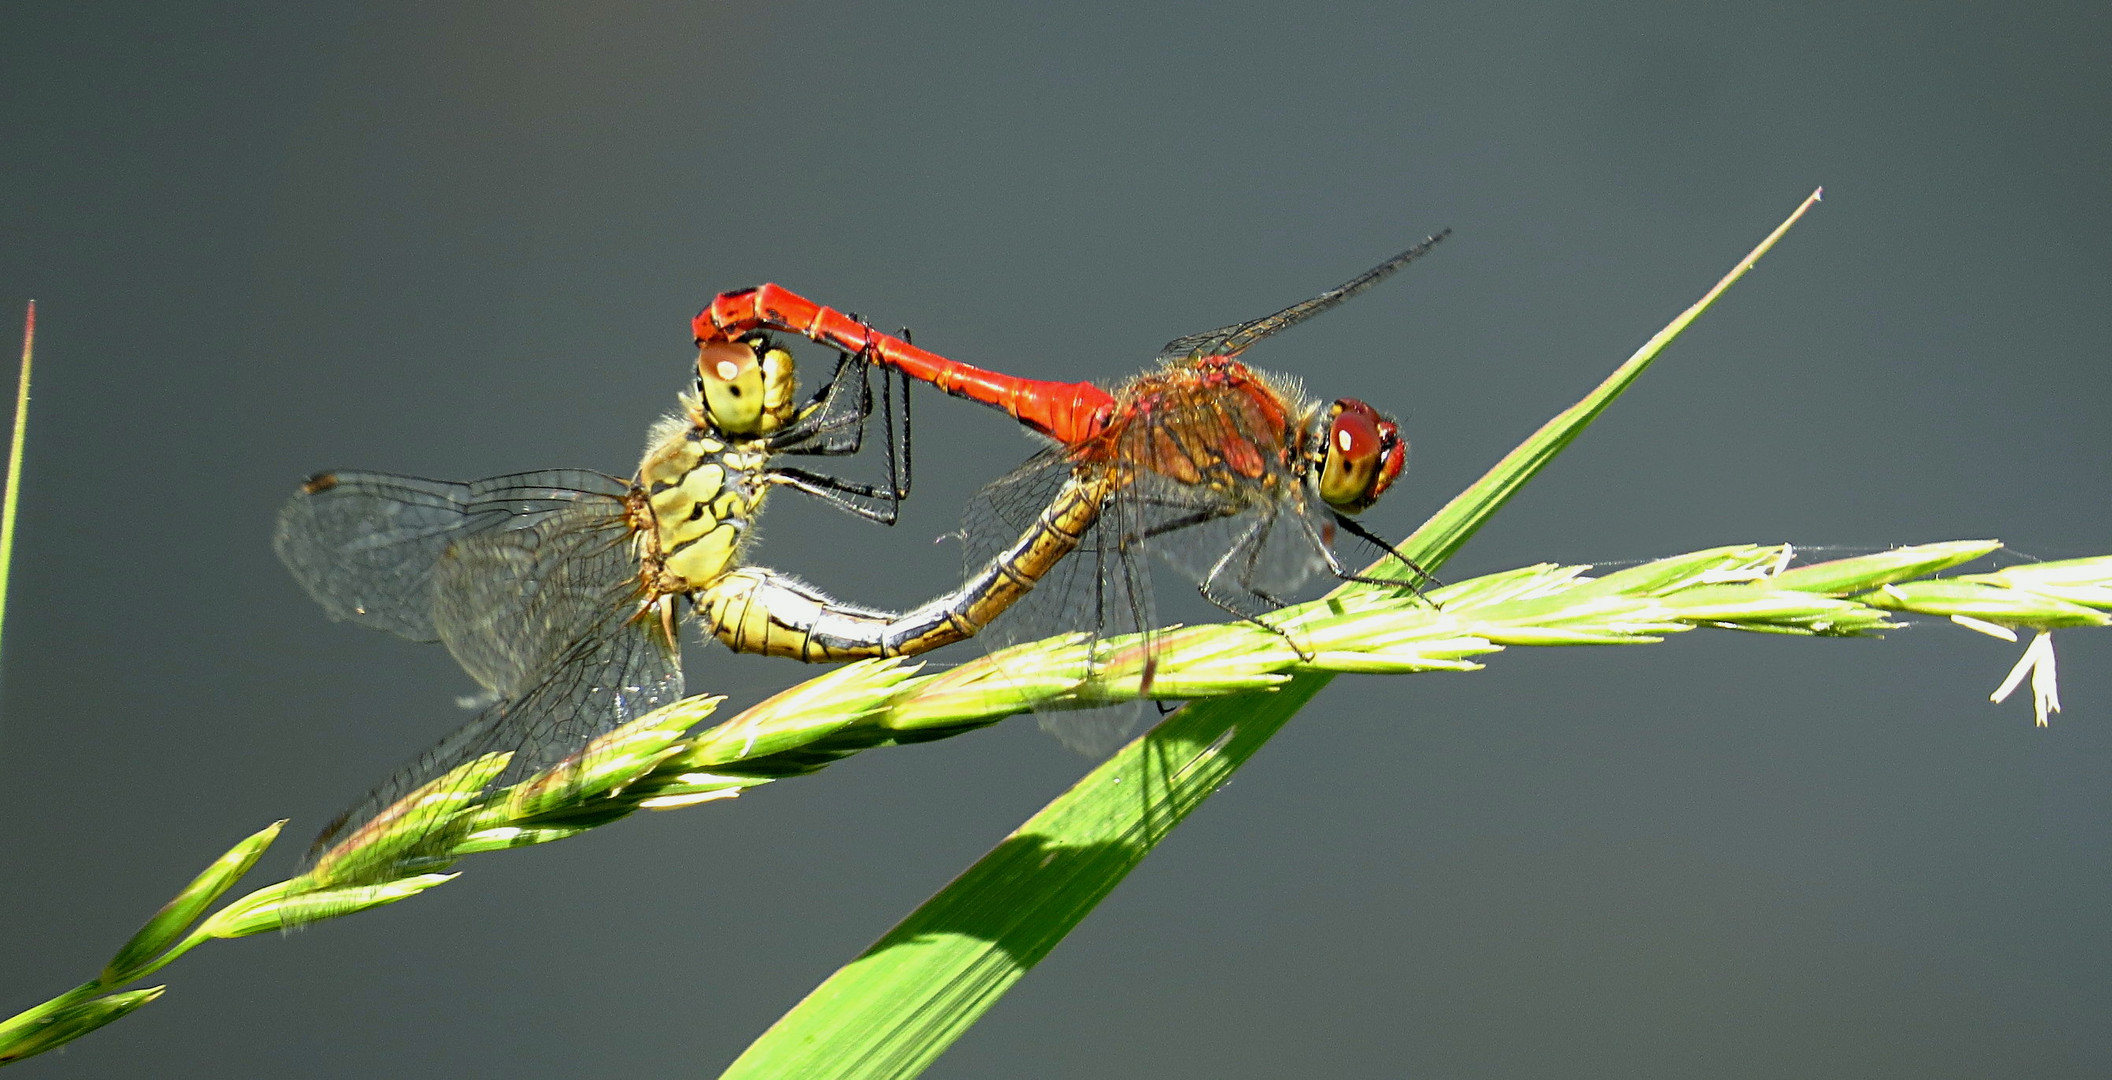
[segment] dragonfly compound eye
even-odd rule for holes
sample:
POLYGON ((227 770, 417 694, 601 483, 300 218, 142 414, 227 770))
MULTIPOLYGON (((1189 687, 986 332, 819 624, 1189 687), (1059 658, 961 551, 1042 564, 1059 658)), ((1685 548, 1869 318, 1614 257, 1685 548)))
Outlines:
POLYGON ((776 431, 796 419, 798 410, 795 401, 797 393, 797 379, 794 359, 789 351, 763 340, 755 346, 760 358, 763 397, 761 430, 766 433, 776 431))
POLYGON ((768 380, 756 348, 745 342, 714 341, 700 344, 697 362, 698 380, 706 416, 715 427, 729 435, 762 435, 775 426, 768 414, 766 389, 768 380))
POLYGON ((1366 403, 1352 399, 1341 399, 1330 409, 1326 433, 1327 441, 1318 484, 1320 496, 1331 508, 1354 514, 1372 505, 1400 473, 1405 462, 1406 445, 1400 440, 1397 426, 1366 403))

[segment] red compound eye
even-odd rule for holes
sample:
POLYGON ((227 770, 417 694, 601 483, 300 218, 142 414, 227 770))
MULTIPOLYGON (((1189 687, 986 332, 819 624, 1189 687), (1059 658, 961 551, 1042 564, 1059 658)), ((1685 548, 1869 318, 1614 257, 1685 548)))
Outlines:
POLYGON ((1323 500, 1336 509, 1355 514, 1373 504, 1399 474, 1405 462, 1405 448, 1399 438, 1397 426, 1366 403, 1352 399, 1340 399, 1330 411, 1326 450, 1318 487, 1323 500))
POLYGON ((1382 419, 1378 425, 1382 456, 1380 473, 1370 494, 1374 501, 1387 490, 1404 469, 1407 449, 1405 441, 1400 438, 1398 426, 1392 421, 1382 419))

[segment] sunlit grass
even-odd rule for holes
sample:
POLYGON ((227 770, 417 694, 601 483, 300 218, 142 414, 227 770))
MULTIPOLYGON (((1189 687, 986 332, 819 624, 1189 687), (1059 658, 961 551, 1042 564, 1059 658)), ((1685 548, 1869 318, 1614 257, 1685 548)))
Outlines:
POLYGON ((4 492, 0 497, 0 635, 4 633, 13 551, 21 490, 22 466, 24 459, 36 315, 35 300, 29 300, 26 311, 17 395, 4 492))

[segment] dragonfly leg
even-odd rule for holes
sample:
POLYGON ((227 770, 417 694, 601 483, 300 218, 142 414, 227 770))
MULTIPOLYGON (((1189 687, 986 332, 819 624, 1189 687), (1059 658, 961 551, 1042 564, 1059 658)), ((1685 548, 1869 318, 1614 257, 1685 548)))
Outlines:
POLYGON ((869 363, 862 352, 839 351, 832 375, 796 413, 797 420, 773 438, 770 449, 775 453, 814 456, 848 456, 861 451, 866 427, 873 412, 873 397, 868 378, 869 363))
POLYGON ((898 521, 899 499, 889 498, 893 493, 890 489, 847 481, 794 468, 772 469, 767 475, 769 482, 811 495, 842 511, 882 524, 891 525, 898 521), (860 502, 861 497, 880 500, 881 506, 870 506, 860 502))
POLYGON ((1241 571, 1241 588, 1277 608, 1288 605, 1251 586, 1251 581, 1267 534, 1274 524, 1274 513, 1262 516, 1239 537, 1213 565, 1197 588, 1207 601, 1242 620, 1263 628, 1282 638, 1302 660, 1311 661, 1315 654, 1302 646, 1286 631, 1235 605, 1215 591, 1213 584, 1223 575, 1235 557, 1244 551, 1246 564, 1241 571))
MULTIPOLYGON (((1265 532, 1273 517, 1260 520, 1229 547, 1198 585, 1199 592, 1210 603, 1242 620, 1264 628, 1283 637, 1305 659, 1311 659, 1283 630, 1262 620, 1254 613, 1238 606, 1216 592, 1212 585, 1228 566, 1233 556, 1243 550, 1247 551, 1247 566, 1240 577, 1240 587, 1275 610, 1287 606, 1288 602, 1253 587, 1251 583, 1262 547, 1255 539, 1257 532, 1265 532)), ((1200 510, 1156 525, 1126 542, 1133 543, 1230 516, 1234 511, 1229 509, 1200 510)), ((1171 507, 1177 504, 1164 500, 1147 500, 1153 505, 1171 507)))
POLYGON ((1327 555, 1330 571, 1340 580, 1398 588, 1405 587, 1420 598, 1424 596, 1422 586, 1443 586, 1442 582, 1412 559, 1383 539, 1346 515, 1334 512, 1335 523, 1354 535, 1374 545, 1401 562, 1415 575, 1417 580, 1406 581, 1358 574, 1345 568, 1328 545, 1320 544, 1321 548, 1327 555))
POLYGON ((1258 573, 1259 561, 1267 541, 1267 534, 1275 525, 1274 514, 1257 527, 1258 536, 1243 545, 1248 553, 1238 581, 1242 589, 1277 609, 1289 606, 1289 601, 1278 597, 1256 586, 1255 579, 1258 573))
POLYGON ((769 476, 790 478, 794 482, 791 486, 810 484, 856 496, 879 499, 891 502, 897 502, 893 495, 898 490, 882 484, 875 484, 849 480, 794 467, 771 470, 769 476))
POLYGON ((862 450, 866 425, 873 411, 871 390, 866 377, 866 366, 849 354, 839 354, 835 370, 831 377, 798 412, 798 420, 772 440, 772 452, 808 456, 851 456, 862 450), (847 409, 840 401, 847 394, 851 403, 847 409))
MULTIPOLYGON (((798 469, 773 470, 773 475, 793 477, 791 485, 820 496, 853 513, 891 525, 898 516, 900 503, 909 495, 911 480, 910 411, 908 380, 883 367, 880 398, 885 450, 885 484, 855 482, 798 469), (810 484, 886 504, 877 514, 844 504, 838 497, 816 491, 810 484), (899 436, 895 421, 896 397, 903 413, 899 436), (894 389, 899 380, 899 396, 894 389)), ((874 409, 868 378, 869 361, 859 356, 844 352, 831 379, 800 412, 798 421, 772 439, 773 454, 829 457, 851 455, 861 451, 866 425, 874 409), (848 394, 851 405, 842 404, 848 394)))

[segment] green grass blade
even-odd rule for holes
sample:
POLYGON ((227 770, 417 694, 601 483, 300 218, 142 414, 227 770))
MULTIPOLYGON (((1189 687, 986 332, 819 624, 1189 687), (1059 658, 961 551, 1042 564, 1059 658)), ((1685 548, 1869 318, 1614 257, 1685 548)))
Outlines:
MULTIPOLYGON (((1815 190, 1803 203, 1703 296, 1650 339, 1586 397, 1554 417, 1420 527, 1401 547, 1427 569, 1448 559, 1488 518, 1546 465, 1648 368, 1660 352, 1748 271, 1821 197, 1823 189, 1815 190)), ((1405 577, 1404 569, 1387 559, 1367 572, 1377 576, 1405 577)))
POLYGON ((165 987, 156 987, 68 1003, 41 1016, 31 1025, 17 1031, 0 1031, 0 1066, 51 1050, 112 1022, 157 999, 164 993, 165 987))
POLYGON ((840 970, 747 1050, 724 1075, 729 1078, 907 1077, 919 1074, 1120 882, 1174 826, 1213 792, 1326 682, 1317 678, 1272 694, 1214 700, 1185 708, 1109 759, 1021 827, 852 963, 840 970))
MULTIPOLYGON (((756 1041, 723 1075, 729 1078, 794 1077, 897 1078, 917 1076, 1068 932, 1163 838, 1331 679, 1331 675, 1300 675, 1276 691, 1195 702, 1133 743, 1059 797, 857 959, 840 969, 756 1041)), ((1820 198, 1817 190, 1703 297, 1659 332, 1586 397, 1551 420, 1430 519, 1399 547, 1418 564, 1433 571, 1630 385, 1668 344, 1754 264, 1820 198)))
POLYGON ((4 493, 0 498, 0 633, 4 633, 6 606, 21 486, 22 463, 24 455, 35 324, 35 303, 32 299, 27 306, 15 414, 4 493))

